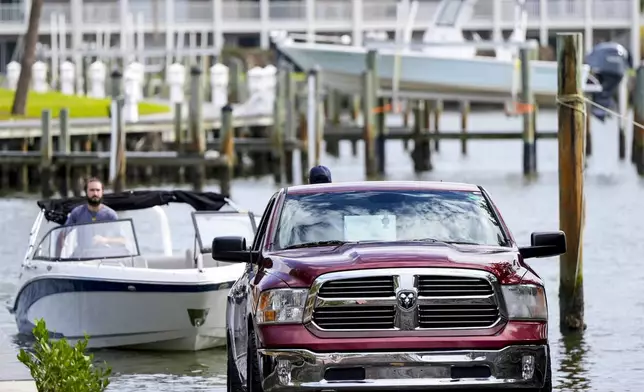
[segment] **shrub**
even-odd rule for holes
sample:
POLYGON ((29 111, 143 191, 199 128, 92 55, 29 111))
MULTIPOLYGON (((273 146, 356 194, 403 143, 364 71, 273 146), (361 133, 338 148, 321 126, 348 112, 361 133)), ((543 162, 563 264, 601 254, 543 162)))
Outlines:
POLYGON ((93 354, 87 355, 85 353, 89 338, 86 334, 83 341, 78 341, 73 347, 63 338, 54 342, 50 340, 44 319, 38 319, 33 330, 35 341, 33 354, 21 349, 17 359, 28 367, 39 392, 103 392, 109 384, 109 376, 112 372, 110 367, 98 368, 93 365, 93 354))

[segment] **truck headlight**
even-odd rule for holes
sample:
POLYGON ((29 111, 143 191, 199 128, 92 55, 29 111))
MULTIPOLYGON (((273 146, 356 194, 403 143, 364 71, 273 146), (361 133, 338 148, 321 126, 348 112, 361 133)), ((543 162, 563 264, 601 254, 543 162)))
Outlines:
POLYGON ((503 295, 510 320, 547 320, 548 316, 546 297, 543 287, 529 284, 521 284, 517 285, 507 285, 501 286, 503 295))
POLYGON ((256 316, 256 320, 258 324, 290 324, 303 322, 303 314, 309 289, 274 289, 262 292, 259 297, 257 305, 256 316))

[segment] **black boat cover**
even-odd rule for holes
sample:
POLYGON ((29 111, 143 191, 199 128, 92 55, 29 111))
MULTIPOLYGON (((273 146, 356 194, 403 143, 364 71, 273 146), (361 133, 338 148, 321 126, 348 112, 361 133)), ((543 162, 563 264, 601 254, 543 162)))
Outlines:
MULTIPOLYGON (((187 204, 191 206, 197 211, 217 211, 227 204, 225 195, 212 192, 198 192, 178 190, 168 191, 147 191, 130 191, 115 193, 105 193, 103 199, 103 203, 116 211, 139 210, 169 204, 170 202, 187 204)), ((72 198, 50 199, 36 201, 39 208, 45 212, 45 218, 49 221, 62 225, 66 222, 67 216, 73 208, 88 201, 85 197, 74 197, 72 198)))

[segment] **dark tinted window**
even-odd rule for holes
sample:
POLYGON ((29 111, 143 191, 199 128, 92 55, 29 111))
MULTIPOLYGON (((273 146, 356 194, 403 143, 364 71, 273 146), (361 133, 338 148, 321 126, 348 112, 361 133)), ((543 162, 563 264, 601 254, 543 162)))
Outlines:
POLYGON ((437 190, 435 191, 369 191, 287 195, 280 218, 279 230, 276 234, 275 245, 279 249, 303 243, 334 240, 347 241, 394 241, 430 238, 442 241, 463 242, 485 245, 503 246, 507 244, 502 229, 481 192, 449 191, 437 190))

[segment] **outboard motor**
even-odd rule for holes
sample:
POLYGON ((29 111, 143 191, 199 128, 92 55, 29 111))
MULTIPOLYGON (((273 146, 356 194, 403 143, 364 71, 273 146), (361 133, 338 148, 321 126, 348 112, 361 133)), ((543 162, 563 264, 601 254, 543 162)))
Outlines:
MULTIPOLYGON (((592 100, 596 103, 607 108, 611 109, 615 108, 616 103, 614 97, 616 91, 622 79, 633 64, 628 51, 621 44, 613 42, 604 42, 595 46, 590 54, 587 55, 586 62, 590 67, 590 71, 598 80, 602 87, 603 91, 592 94, 592 100)), ((602 109, 592 106, 591 114, 603 122, 606 118, 608 113, 602 109)))

